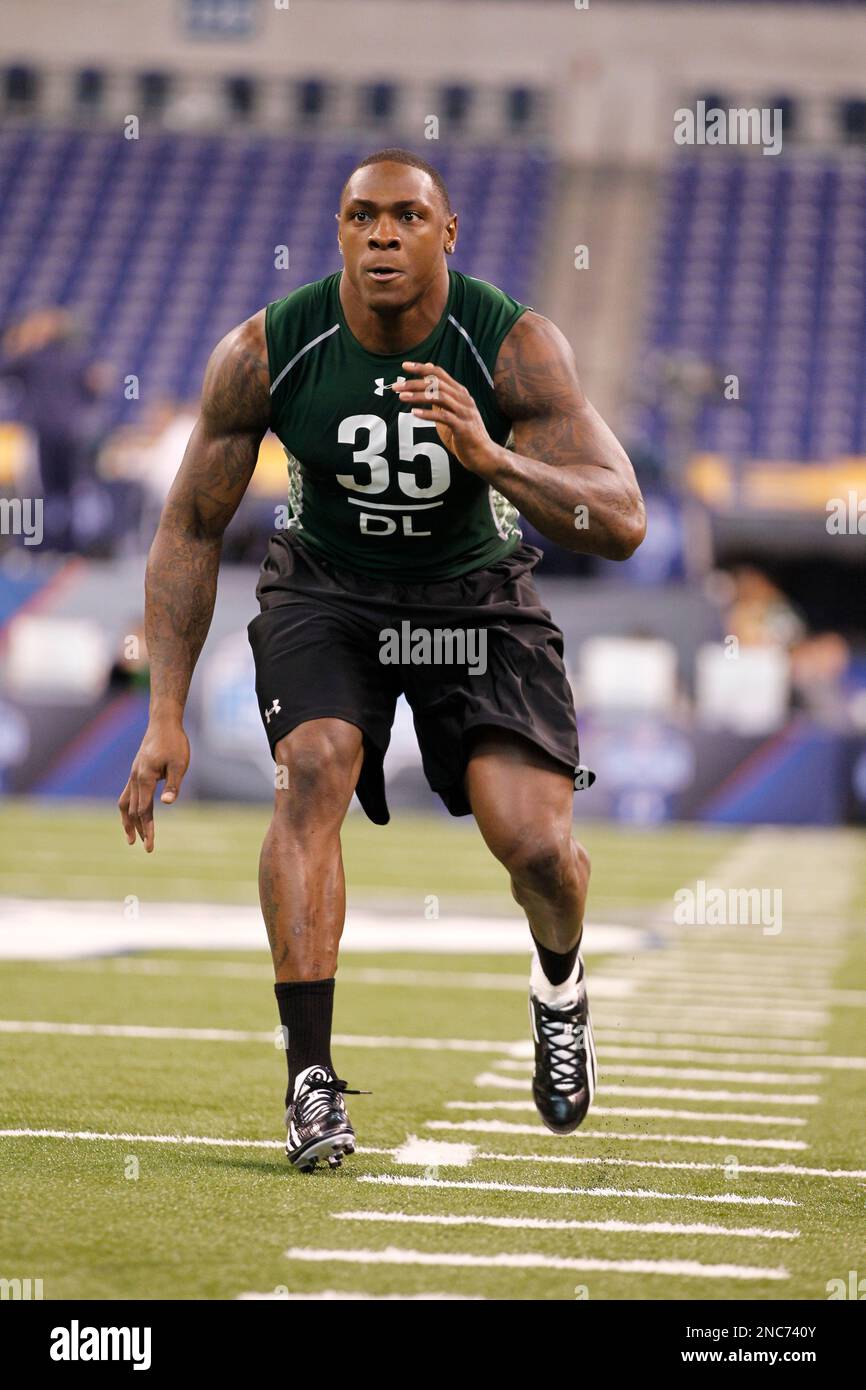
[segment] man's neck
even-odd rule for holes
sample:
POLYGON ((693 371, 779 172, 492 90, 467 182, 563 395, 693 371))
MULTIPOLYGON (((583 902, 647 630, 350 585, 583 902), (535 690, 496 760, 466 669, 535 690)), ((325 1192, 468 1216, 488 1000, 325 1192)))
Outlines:
POLYGON ((344 271, 340 277, 339 294, 345 318, 352 333, 367 350, 384 354, 401 352, 423 342, 435 328, 443 314, 448 298, 450 282, 447 264, 443 261, 439 275, 418 300, 404 310, 386 315, 372 309, 362 301, 344 271))

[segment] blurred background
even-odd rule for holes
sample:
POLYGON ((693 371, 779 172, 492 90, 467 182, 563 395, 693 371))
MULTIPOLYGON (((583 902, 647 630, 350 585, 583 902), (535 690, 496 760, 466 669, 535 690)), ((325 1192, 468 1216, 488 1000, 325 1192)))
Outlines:
MULTIPOLYGON (((339 267, 333 216, 344 177, 370 151, 399 143, 439 166, 461 219, 455 267, 493 282, 556 321, 571 341, 586 390, 630 452, 648 502, 646 543, 624 565, 571 555, 523 530, 545 549, 538 585, 563 630, 580 720, 582 754, 598 781, 576 798, 576 814, 647 825, 676 821, 836 824, 866 821, 866 63, 866 14, 859 3, 618 3, 614 0, 427 0, 151 0, 146 8, 119 0, 4 0, 0 55, 0 791, 10 796, 117 799, 147 721, 147 654, 143 631, 143 567, 160 509, 193 424, 205 360, 221 335, 268 302, 339 267), (753 109, 780 124, 782 143, 712 143, 701 113, 753 109), (694 140, 675 140, 680 111, 694 112, 694 140)), ((184 797, 269 801, 273 772, 256 705, 246 625, 256 612, 256 571, 286 489, 285 455, 268 435, 250 491, 227 535, 215 622, 194 679, 187 722, 194 753, 184 797)), ((400 708, 388 764, 391 807, 441 808, 424 783, 408 710, 400 708)))

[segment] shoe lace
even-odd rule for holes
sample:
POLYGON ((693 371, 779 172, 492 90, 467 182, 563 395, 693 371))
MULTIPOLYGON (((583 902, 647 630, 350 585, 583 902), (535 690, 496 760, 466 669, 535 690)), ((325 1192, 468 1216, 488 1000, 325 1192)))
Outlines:
POLYGON ((576 1017, 570 1018, 542 1003, 540 1007, 540 1032, 547 1045, 549 1069, 553 1086, 559 1090, 570 1090, 577 1084, 582 1084, 581 1055, 584 1050, 583 1042, 584 1026, 576 1017))
POLYGON ((308 1088, 303 1089, 295 1102, 295 1121, 307 1124, 314 1123, 325 1115, 334 1105, 335 1096, 346 1094, 373 1094, 369 1091, 349 1088, 347 1082, 336 1077, 316 1081, 308 1088))

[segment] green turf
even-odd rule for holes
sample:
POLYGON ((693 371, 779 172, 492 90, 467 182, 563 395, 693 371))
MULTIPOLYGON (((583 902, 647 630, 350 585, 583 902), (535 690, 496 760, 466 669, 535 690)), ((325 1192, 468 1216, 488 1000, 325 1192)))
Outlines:
MULTIPOLYGON (((148 856, 139 842, 132 848, 126 843, 116 811, 102 803, 42 803, 0 800, 0 895, 122 900, 132 894, 144 901, 206 901, 256 904, 258 851, 270 817, 268 807, 198 805, 187 802, 168 809, 157 805, 156 850, 148 856)), ((488 899, 500 909, 514 910, 501 868, 489 854, 472 819, 399 814, 387 827, 376 827, 361 814, 351 814, 344 829, 344 859, 350 891, 360 898, 412 893, 420 903, 429 894, 455 898, 488 899)), ((593 897, 595 904, 639 905, 670 895, 675 887, 696 877, 742 840, 742 832, 685 827, 645 831, 589 823, 575 828, 590 850, 593 866, 593 897)))
MULTIPOLYGON (((341 1171, 301 1175, 289 1169, 281 1148, 181 1147, 140 1142, 1 1137, 0 1276, 42 1278, 46 1298, 231 1298, 248 1291, 364 1290, 370 1294, 452 1291, 494 1298, 571 1299, 585 1286, 590 1299, 824 1299, 828 1280, 865 1272, 862 1181, 846 1179, 605 1166, 483 1160, 429 1175, 448 1180, 792 1197, 798 1208, 730 1206, 617 1197, 401 1187, 361 1181, 366 1177, 425 1174, 425 1166, 397 1167, 389 1154, 355 1154, 341 1171), (791 1277, 783 1282, 570 1270, 440 1268, 308 1263, 285 1258, 288 1247, 525 1253, 603 1259, 690 1259, 715 1264, 786 1267, 791 1277), (798 1241, 625 1232, 530 1230, 349 1221, 336 1214, 357 1211, 705 1223, 801 1230, 798 1241)), ((0 1019, 247 1030, 262 1037, 239 1042, 0 1033, 3 1082, 0 1127, 280 1140, 286 1062, 272 1041, 276 1017, 266 953, 155 952, 135 960, 161 962, 168 973, 144 973, 125 960, 0 964, 0 1019)), ((411 1135, 474 1143, 481 1152, 727 1162, 865 1169, 864 1071, 827 1071, 804 1129, 777 1131, 808 1141, 805 1153, 606 1140, 604 1130, 688 1134, 700 1126, 689 1120, 589 1118, 602 1137, 463 1134, 430 1130, 427 1121, 465 1118, 449 1101, 492 1097, 474 1083, 505 1054, 349 1046, 341 1041, 333 1052, 341 1076, 374 1094, 348 1098, 360 1146, 391 1150, 411 1135)), ((62 896, 67 873, 104 881, 103 895, 184 898, 183 883, 208 882, 215 899, 245 901, 265 814, 257 810, 180 808, 151 861, 108 837, 111 818, 92 806, 50 811, 6 805, 0 813, 0 891, 62 896)), ((442 975, 476 972, 525 978, 525 962, 516 956, 356 955, 342 957, 335 1022, 337 1035, 483 1040, 503 1044, 528 1038, 523 989, 466 989, 443 983, 442 975), (417 983, 366 984, 369 970, 418 972, 417 983)), ((387 888, 411 902, 439 890, 462 900, 481 890, 485 907, 504 911, 510 899, 471 826, 404 818, 382 831, 354 819, 347 830, 346 869, 367 893, 387 888)), ((652 833, 585 827, 595 864, 593 891, 607 911, 656 909, 661 898, 719 865, 743 837, 679 827, 652 833)), ((828 1027, 814 1035, 835 1056, 865 1055, 862 1008, 852 995, 830 1007, 828 1027)), ((855 926, 862 874, 849 891, 843 961, 831 983, 840 991, 866 990, 866 936, 855 926)), ((795 959, 810 938, 808 903, 798 903, 790 931, 766 945, 766 960, 795 959)), ((792 836, 789 866, 832 843, 860 851, 862 839, 792 836)), ((591 956, 589 977, 615 976, 625 960, 591 956)), ((600 1045, 603 1084, 621 1079, 600 1045)), ((598 1001, 596 1027, 607 1030, 612 1006, 598 1001)), ((529 1110, 500 1117, 535 1124, 529 1110)), ((507 1099, 529 1099, 527 1087, 507 1092, 507 1099)), ((696 956, 707 941, 695 933, 696 956)))

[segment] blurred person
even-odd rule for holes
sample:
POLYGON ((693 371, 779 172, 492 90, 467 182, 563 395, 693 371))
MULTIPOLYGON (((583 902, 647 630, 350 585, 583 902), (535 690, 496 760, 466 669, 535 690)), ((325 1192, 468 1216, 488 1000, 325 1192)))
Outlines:
POLYGON ((728 631, 746 646, 780 646, 789 648, 804 638, 807 632, 806 623, 778 586, 762 571, 755 566, 741 565, 732 572, 733 587, 727 614, 728 631))
POLYGON ((529 998, 535 1052, 534 1101, 548 1129, 568 1134, 584 1120, 596 1087, 596 1062, 581 946, 589 857, 572 838, 573 794, 581 769, 572 696, 562 659, 563 639, 531 581, 541 551, 521 543, 517 510, 546 537, 572 550, 625 560, 644 538, 642 497, 626 453, 582 393, 570 347, 554 324, 488 283, 449 269, 459 223, 439 171, 409 151, 388 149, 358 164, 340 194, 337 239, 345 267, 270 304, 234 330, 215 348, 206 371, 201 412, 164 509, 147 565, 145 619, 152 671, 149 725, 118 803, 127 840, 154 849, 154 789, 164 778, 163 803, 175 802, 190 758, 183 718, 190 680, 210 625, 224 533, 253 475, 261 440, 270 426, 286 447, 290 473, 290 525, 272 536, 257 587, 261 610, 249 625, 262 720, 277 767, 274 813, 260 856, 260 900, 274 960, 277 1001, 287 1046, 286 1155, 301 1170, 354 1151, 354 1134, 330 1054, 334 980, 346 906, 339 831, 355 790, 370 820, 388 823, 382 765, 400 692, 410 700, 427 779, 454 816, 473 813, 488 847, 505 867, 534 941, 529 998), (383 661, 383 642, 415 625, 422 638, 438 631, 484 641, 485 663, 383 661))
POLYGON ((198 416, 197 407, 165 397, 147 408, 140 422, 116 430, 104 443, 99 455, 98 468, 101 477, 111 481, 123 480, 137 488, 139 496, 139 529, 142 536, 152 535, 198 416))
POLYGON ((836 632, 810 633, 806 620, 789 598, 769 576, 755 566, 741 564, 731 572, 732 587, 727 616, 727 632, 737 637, 742 646, 770 646, 782 648, 789 653, 791 681, 795 706, 807 710, 826 724, 845 724, 846 699, 843 684, 851 659, 850 647, 844 637, 836 632))
POLYGON ((103 363, 96 362, 81 338, 72 314, 65 308, 51 307, 32 312, 6 330, 0 343, 0 376, 14 378, 20 390, 19 411, 23 421, 31 427, 38 444, 40 480, 44 499, 45 547, 66 552, 74 548, 74 488, 87 474, 94 451, 92 407, 109 383, 111 370, 103 363))

